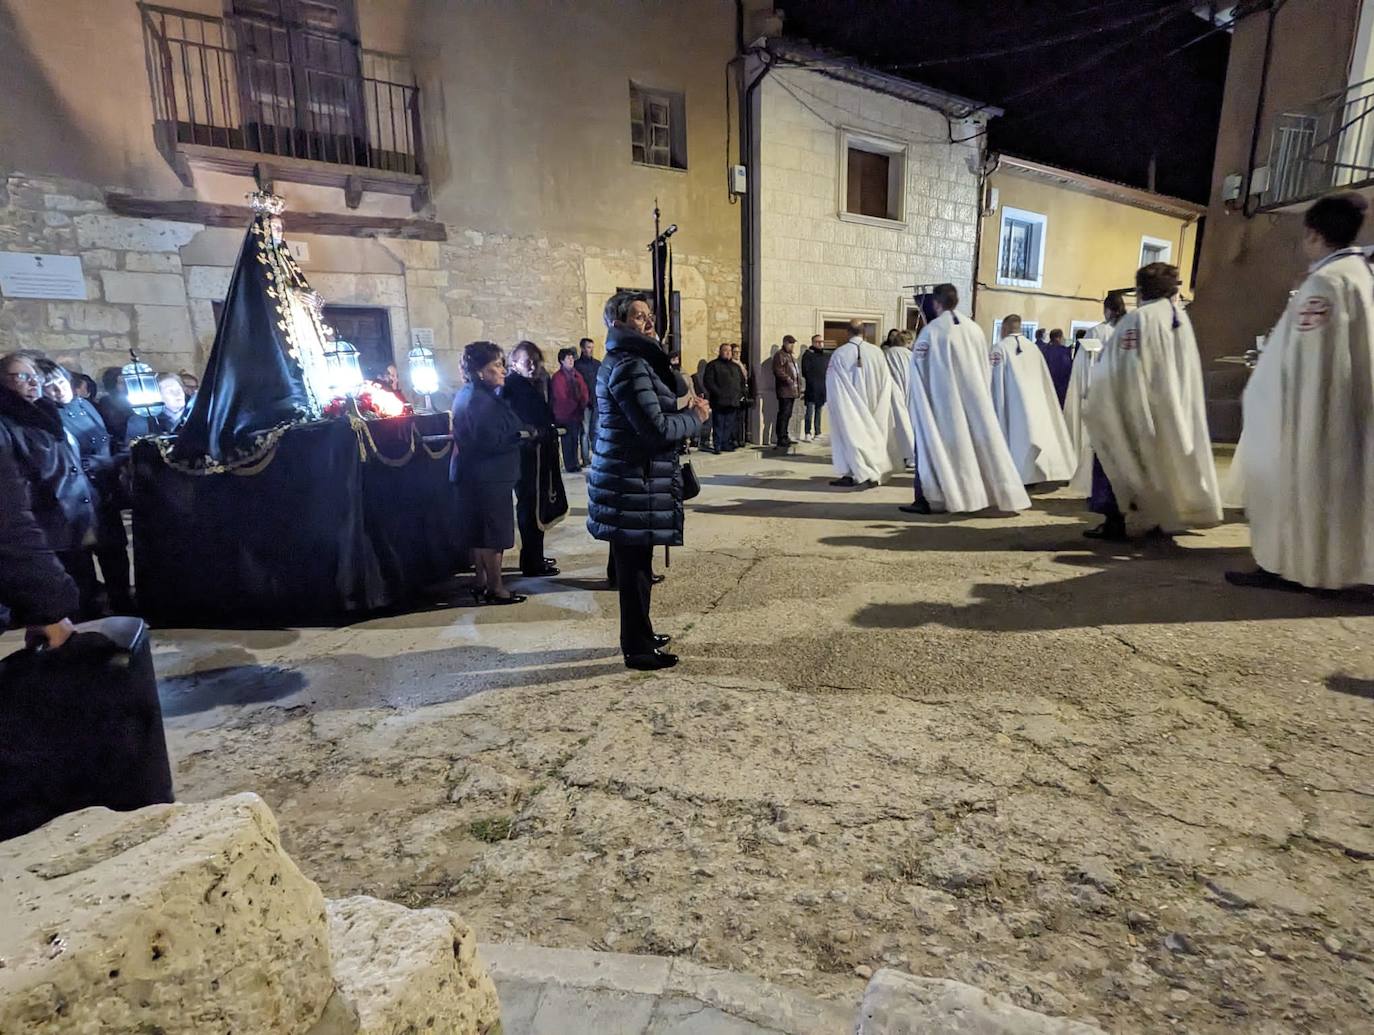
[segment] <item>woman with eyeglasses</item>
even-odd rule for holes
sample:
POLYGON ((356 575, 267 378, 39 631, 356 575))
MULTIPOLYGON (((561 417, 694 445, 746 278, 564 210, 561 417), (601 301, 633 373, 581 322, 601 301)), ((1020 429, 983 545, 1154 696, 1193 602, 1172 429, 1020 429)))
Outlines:
MULTIPOLYGON (((49 359, 42 359, 36 364, 45 378, 44 395, 56 404, 64 428, 76 446, 81 465, 96 491, 96 541, 93 558, 98 560, 108 607, 118 614, 133 614, 135 610, 131 592, 127 539, 122 512, 129 506, 121 478, 129 453, 116 449, 113 439, 97 409, 88 401, 75 395, 73 377, 65 368, 49 359)), ((91 554, 87 552, 77 581, 84 587, 94 587, 96 578, 91 554)), ((97 590, 87 588, 86 596, 96 596, 97 590)))
POLYGON ((508 605, 523 602, 527 597, 507 591, 502 579, 502 555, 515 545, 514 490, 520 475, 520 442, 534 436, 500 393, 506 379, 506 361, 499 346, 487 340, 468 343, 461 357, 465 383, 454 399, 452 414, 453 452, 449 476, 456 488, 462 540, 460 545, 472 551, 476 575, 472 593, 475 604, 508 605))
MULTIPOLYGON (((57 405, 43 395, 44 379, 33 359, 18 353, 0 358, 0 451, 6 454, 28 490, 28 509, 39 528, 47 545, 79 583, 86 550, 94 544, 95 512, 95 493, 81 465, 78 452, 65 431, 57 405)), ((82 586, 81 615, 99 615, 98 587, 82 586)))

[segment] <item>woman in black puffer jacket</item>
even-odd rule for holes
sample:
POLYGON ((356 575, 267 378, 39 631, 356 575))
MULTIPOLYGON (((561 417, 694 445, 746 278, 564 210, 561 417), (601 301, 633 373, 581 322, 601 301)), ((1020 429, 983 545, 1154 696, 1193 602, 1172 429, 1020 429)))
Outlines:
POLYGON ((698 433, 710 410, 704 400, 696 399, 689 410, 677 412, 676 383, 667 356, 653 334, 653 312, 645 295, 622 291, 608 301, 604 315, 609 329, 605 357, 597 378, 598 436, 587 481, 589 498, 588 530, 596 538, 610 543, 619 593, 621 628, 620 643, 628 668, 663 669, 676 663, 677 657, 660 649, 670 638, 654 634, 649 614, 652 579, 652 551, 655 546, 683 544, 683 492, 678 453, 683 442, 698 433))

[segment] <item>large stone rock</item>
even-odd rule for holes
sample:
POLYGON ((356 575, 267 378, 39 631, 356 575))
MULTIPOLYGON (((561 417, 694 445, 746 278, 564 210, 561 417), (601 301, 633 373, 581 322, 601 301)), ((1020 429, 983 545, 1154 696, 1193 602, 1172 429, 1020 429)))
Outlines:
POLYGON ((157 1031, 165 1035, 268 1035, 351 1030, 349 1011, 335 1000, 323 896, 282 850, 275 819, 259 797, 244 794, 204 804, 157 806, 126 814, 93 808, 67 815, 26 836, 0 844, 0 1031, 10 1035, 105 1035, 157 1031))
POLYGON ((1026 1010, 992 996, 975 987, 951 980, 923 978, 883 968, 871 980, 864 994, 855 1035, 1023 1035, 1104 1035, 1102 1029, 1062 1018, 1054 1018, 1026 1010))
POLYGON ((438 909, 413 910, 374 898, 361 896, 327 902, 330 938, 336 978, 342 993, 357 1009, 360 1035, 476 1035, 494 1030, 501 1013, 494 984, 477 956, 476 939, 471 929, 451 913, 438 909))

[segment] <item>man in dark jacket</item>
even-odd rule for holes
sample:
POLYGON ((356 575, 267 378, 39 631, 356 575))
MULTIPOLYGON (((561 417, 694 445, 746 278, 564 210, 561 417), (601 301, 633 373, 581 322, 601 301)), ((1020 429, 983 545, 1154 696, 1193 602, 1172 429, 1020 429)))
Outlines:
POLYGON ((790 422, 800 386, 800 373, 794 353, 796 339, 789 334, 782 338, 781 350, 772 358, 772 372, 775 382, 775 393, 777 401, 777 413, 774 438, 775 448, 785 449, 792 445, 790 437, 790 422))
POLYGON ((595 448, 598 424, 597 420, 596 385, 601 363, 594 355, 594 341, 589 338, 582 338, 579 343, 579 357, 574 364, 574 369, 581 375, 589 393, 589 404, 583 416, 583 436, 581 462, 582 466, 589 465, 595 448))
POLYGON ((14 460, 12 437, 4 422, 0 421, 0 630, 12 624, 28 626, 29 638, 44 641, 51 647, 59 646, 72 634, 73 626, 69 618, 79 607, 79 590, 50 547, 31 509, 29 484, 14 460))
POLYGON ((733 451, 736 447, 735 434, 738 419, 737 415, 745 394, 745 385, 742 367, 732 359, 731 345, 722 343, 716 359, 707 364, 702 380, 710 404, 714 447, 716 453, 733 451))
POLYGON ((648 298, 636 292, 619 292, 606 303, 605 316, 609 331, 606 352, 597 383, 600 430, 599 446, 588 473, 588 529, 594 538, 610 543, 616 573, 620 610, 620 644, 627 667, 646 671, 676 665, 677 657, 661 650, 670 637, 655 635, 650 617, 653 547, 682 545, 684 517, 679 452, 682 442, 696 434, 711 411, 705 400, 695 399, 688 410, 678 413, 675 383, 668 357, 653 334, 653 315, 648 298))
POLYGON ((126 443, 147 436, 174 434, 180 429, 190 411, 184 387, 179 376, 172 373, 158 374, 157 385, 163 404, 163 408, 151 416, 146 416, 136 413, 129 417, 126 427, 126 443))
MULTIPOLYGON (((10 355, 0 360, 0 422, 5 434, 5 450, 27 487, 28 511, 41 530, 44 540, 74 579, 81 579, 81 555, 94 542, 94 491, 65 432, 55 403, 41 395, 43 377, 28 357, 10 355)), ((99 585, 80 584, 82 609, 92 615, 99 611, 99 585)))
POLYGON ((804 426, 803 441, 810 441, 821 434, 822 410, 826 402, 826 378, 829 362, 829 354, 824 348, 824 338, 820 335, 814 335, 801 363, 801 373, 804 380, 804 426))

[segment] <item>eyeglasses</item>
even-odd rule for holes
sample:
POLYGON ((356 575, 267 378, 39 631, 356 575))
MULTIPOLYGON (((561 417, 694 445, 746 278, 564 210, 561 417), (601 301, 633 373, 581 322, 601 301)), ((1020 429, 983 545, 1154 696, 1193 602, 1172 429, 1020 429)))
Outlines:
POLYGON ((27 372, 19 371, 21 372, 7 372, 6 377, 13 381, 21 383, 31 383, 36 384, 41 381, 39 375, 27 372))

